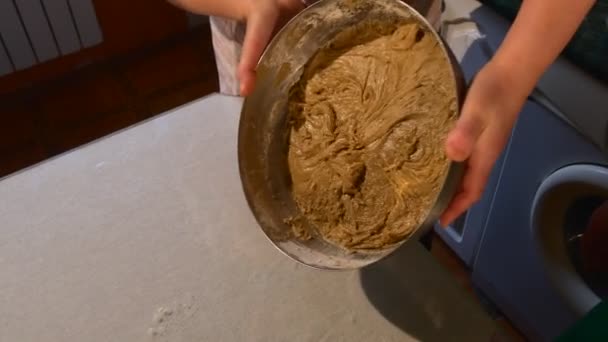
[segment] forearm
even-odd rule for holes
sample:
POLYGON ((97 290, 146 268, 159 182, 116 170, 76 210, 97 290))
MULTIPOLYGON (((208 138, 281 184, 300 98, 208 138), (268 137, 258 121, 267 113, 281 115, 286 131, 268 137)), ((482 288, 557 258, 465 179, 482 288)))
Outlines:
POLYGON ((224 17, 237 20, 244 20, 247 12, 250 1, 246 0, 167 0, 172 4, 185 10, 198 14, 224 17))
POLYGON ((490 63, 491 67, 509 78, 514 90, 520 92, 520 96, 526 97, 534 88, 538 80, 549 66, 558 56, 572 37, 596 0, 524 0, 518 15, 501 46, 490 63))

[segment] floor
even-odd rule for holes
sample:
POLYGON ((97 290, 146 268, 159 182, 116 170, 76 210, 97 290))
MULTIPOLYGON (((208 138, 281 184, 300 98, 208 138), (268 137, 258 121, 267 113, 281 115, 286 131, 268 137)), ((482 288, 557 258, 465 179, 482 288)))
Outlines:
MULTIPOLYGON (((0 99, 1 116, 5 122, 0 127, 0 178, 150 117, 218 90, 217 74, 208 25, 200 28, 186 35, 169 40, 125 56, 84 67, 60 79, 30 88, 0 99)), ((431 252, 442 265, 474 296, 469 270, 438 236, 433 234, 429 243, 431 252)), ((503 329, 497 336, 497 340, 524 341, 522 335, 516 331, 506 319, 498 317, 497 322, 503 329)))
MULTIPOLYGON (((475 292, 471 279, 471 272, 460 259, 435 232, 431 233, 429 246, 431 253, 435 258, 457 281, 470 295, 478 301, 479 305, 485 307, 485 303, 482 303, 475 292)), ((526 340, 522 334, 510 323, 510 321, 496 312, 491 313, 500 329, 496 334, 495 341, 513 341, 517 342, 526 340)))

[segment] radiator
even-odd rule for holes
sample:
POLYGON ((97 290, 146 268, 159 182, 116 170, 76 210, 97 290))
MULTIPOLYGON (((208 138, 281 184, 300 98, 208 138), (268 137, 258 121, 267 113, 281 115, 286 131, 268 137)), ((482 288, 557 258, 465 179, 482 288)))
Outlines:
POLYGON ((96 15, 92 0, 0 0, 0 76, 9 74, 98 44, 104 40, 96 15))

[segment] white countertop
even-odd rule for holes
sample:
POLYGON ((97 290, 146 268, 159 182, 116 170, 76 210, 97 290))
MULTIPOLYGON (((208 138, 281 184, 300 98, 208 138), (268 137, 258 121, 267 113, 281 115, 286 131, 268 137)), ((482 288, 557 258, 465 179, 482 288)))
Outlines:
POLYGON ((200 100, 4 179, 0 181, 0 341, 322 341, 364 341, 445 340, 487 341, 495 326, 420 245, 414 244, 400 251, 396 256, 362 271, 336 272, 315 270, 296 264, 273 248, 258 227, 248 208, 241 189, 236 158, 236 136, 241 99, 215 95, 200 100))

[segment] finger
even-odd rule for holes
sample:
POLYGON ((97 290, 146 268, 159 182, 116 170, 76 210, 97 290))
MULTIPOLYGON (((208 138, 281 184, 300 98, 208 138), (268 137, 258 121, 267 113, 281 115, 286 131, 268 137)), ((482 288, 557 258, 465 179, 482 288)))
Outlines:
POLYGON ((470 168, 465 173, 462 189, 454 198, 450 203, 448 207, 440 217, 440 224, 445 227, 453 222, 481 198, 485 184, 492 167, 492 163, 486 163, 479 165, 471 164, 470 168))
POLYGON ((471 108, 471 104, 465 103, 462 113, 455 126, 449 134, 446 140, 446 153, 449 159, 456 161, 461 162, 469 158, 474 148, 477 141, 485 129, 483 114, 479 111, 471 108))
POLYGON ((258 62, 263 52, 271 37, 278 18, 278 10, 274 8, 270 8, 266 10, 254 12, 247 20, 247 25, 240 62, 238 70, 238 74, 240 83, 240 91, 242 96, 247 96, 252 92, 255 84, 255 70, 258 62))
POLYGON ((478 141, 473 153, 467 163, 467 168, 461 184, 461 189, 451 202, 440 218, 440 222, 443 227, 450 224, 481 198, 486 184, 495 162, 505 143, 505 137, 498 134, 501 133, 491 129, 486 131, 482 137, 478 141))
POLYGON ((451 201, 447 208, 444 211, 440 218, 440 224, 445 227, 451 224, 469 208, 475 201, 474 188, 471 187, 472 171, 472 165, 468 165, 459 190, 451 201))

